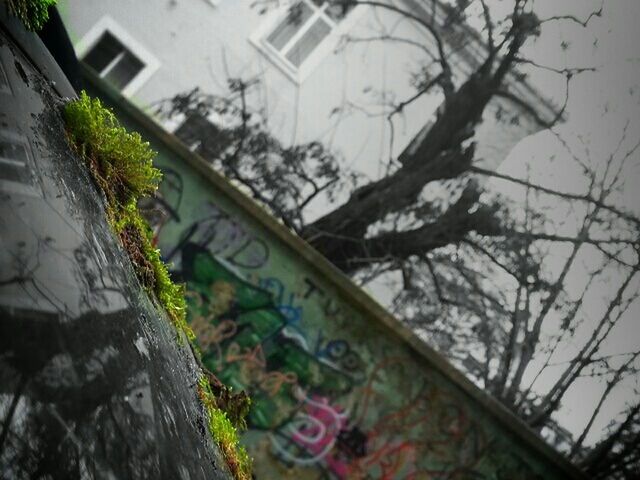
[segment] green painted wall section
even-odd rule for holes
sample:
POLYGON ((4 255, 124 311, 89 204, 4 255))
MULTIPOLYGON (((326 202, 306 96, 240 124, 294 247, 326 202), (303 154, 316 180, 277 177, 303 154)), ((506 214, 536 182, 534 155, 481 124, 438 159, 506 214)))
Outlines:
POLYGON ((539 453, 484 410, 483 406, 376 319, 363 316, 329 279, 318 276, 315 269, 244 210, 121 110, 116 111, 123 122, 144 135, 158 152, 157 164, 165 174, 158 199, 147 206, 164 259, 173 263, 172 271, 188 286, 189 319, 204 353, 204 363, 225 383, 248 391, 254 403, 248 419, 249 430, 243 437, 254 459, 256 478, 335 479, 451 479, 516 480, 569 478, 555 463, 539 453))

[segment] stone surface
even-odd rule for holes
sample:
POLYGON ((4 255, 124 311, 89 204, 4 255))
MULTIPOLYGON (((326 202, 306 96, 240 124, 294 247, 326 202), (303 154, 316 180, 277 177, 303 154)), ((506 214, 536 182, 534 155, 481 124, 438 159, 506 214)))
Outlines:
POLYGON ((196 371, 191 352, 177 342, 176 333, 166 317, 140 288, 130 264, 105 221, 103 201, 80 159, 69 151, 60 112, 65 100, 22 52, 44 48, 35 35, 19 40, 33 43, 23 50, 0 22, 0 478, 95 479, 208 479, 229 478, 219 453, 210 442, 195 387, 196 371))

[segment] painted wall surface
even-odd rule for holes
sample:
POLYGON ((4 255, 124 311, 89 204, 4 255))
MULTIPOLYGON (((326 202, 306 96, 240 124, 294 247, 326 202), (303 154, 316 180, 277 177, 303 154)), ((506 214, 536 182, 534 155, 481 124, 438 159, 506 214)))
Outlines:
MULTIPOLYGON (((272 132, 286 144, 316 140, 322 141, 343 155, 348 165, 372 178, 380 177, 385 170, 380 163, 398 155, 433 116, 442 99, 440 93, 429 94, 410 104, 393 121, 393 139, 387 116, 393 105, 412 97, 416 91, 411 81, 424 65, 431 64, 433 73, 438 73, 433 61, 432 40, 412 22, 389 11, 363 6, 357 7, 321 44, 308 60, 314 65, 305 77, 297 81, 291 78, 251 39, 271 26, 286 13, 289 2, 280 2, 282 7, 261 15, 253 0, 219 0, 215 6, 208 0, 60 0, 60 9, 74 44, 79 48, 89 32, 106 17, 110 17, 134 43, 152 54, 160 66, 132 97, 133 101, 144 108, 158 101, 198 87, 207 92, 224 95, 229 77, 259 78, 260 82, 248 100, 252 109, 265 111, 272 132), (376 38, 381 35, 403 38, 425 45, 424 49, 393 41, 345 42, 346 37, 354 39, 376 38)), ((496 167, 522 138, 537 131, 539 127, 512 104, 497 100, 489 106, 485 120, 477 133, 477 158, 492 168, 496 167), (495 118, 499 109, 502 113, 502 122, 495 118), (518 114, 518 123, 511 120, 518 114)), ((450 60, 459 81, 466 78, 470 67, 454 54, 450 60)), ((316 203, 311 206, 317 216, 327 207, 316 203)), ((542 106, 535 97, 530 103, 542 106)))
MULTIPOLYGON (((159 152, 157 163, 165 174, 158 199, 148 207, 163 257, 173 264, 173 273, 187 284, 190 321, 204 355, 204 364, 224 382, 249 393, 253 402, 244 439, 255 462, 256 478, 337 479, 425 479, 542 480, 566 478, 549 461, 542 458, 488 414, 482 406, 377 319, 364 317, 336 288, 330 279, 319 276, 314 268, 257 221, 141 127, 133 123, 129 126, 140 131, 159 152)), ((125 123, 131 119, 117 111, 125 123)))

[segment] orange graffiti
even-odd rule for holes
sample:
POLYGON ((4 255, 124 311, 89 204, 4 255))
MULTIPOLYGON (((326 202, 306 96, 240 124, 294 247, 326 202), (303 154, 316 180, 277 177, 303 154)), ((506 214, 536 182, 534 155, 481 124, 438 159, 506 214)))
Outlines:
POLYGON ((260 344, 253 348, 247 348, 242 352, 241 347, 235 342, 230 344, 227 350, 225 359, 228 363, 232 363, 236 362, 240 363, 241 373, 245 378, 252 380, 264 391, 271 397, 277 395, 284 383, 296 385, 299 377, 293 372, 266 371, 266 362, 263 350, 260 344))

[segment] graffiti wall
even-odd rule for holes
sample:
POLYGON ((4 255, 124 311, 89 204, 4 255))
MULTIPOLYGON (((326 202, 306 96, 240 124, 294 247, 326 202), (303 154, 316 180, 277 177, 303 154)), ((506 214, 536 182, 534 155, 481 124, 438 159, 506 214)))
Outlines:
POLYGON ((173 274, 188 285, 189 321, 196 332, 206 366, 228 385, 248 391, 253 402, 244 439, 254 459, 257 479, 450 479, 521 480, 567 478, 554 463, 538 454, 485 411, 479 403, 375 318, 366 318, 329 278, 323 278, 293 249, 283 243, 240 205, 234 203, 150 133, 133 123, 131 127, 142 132, 159 152, 158 165, 166 174, 158 197, 145 206, 152 221, 158 245, 166 261, 172 263, 173 274))

